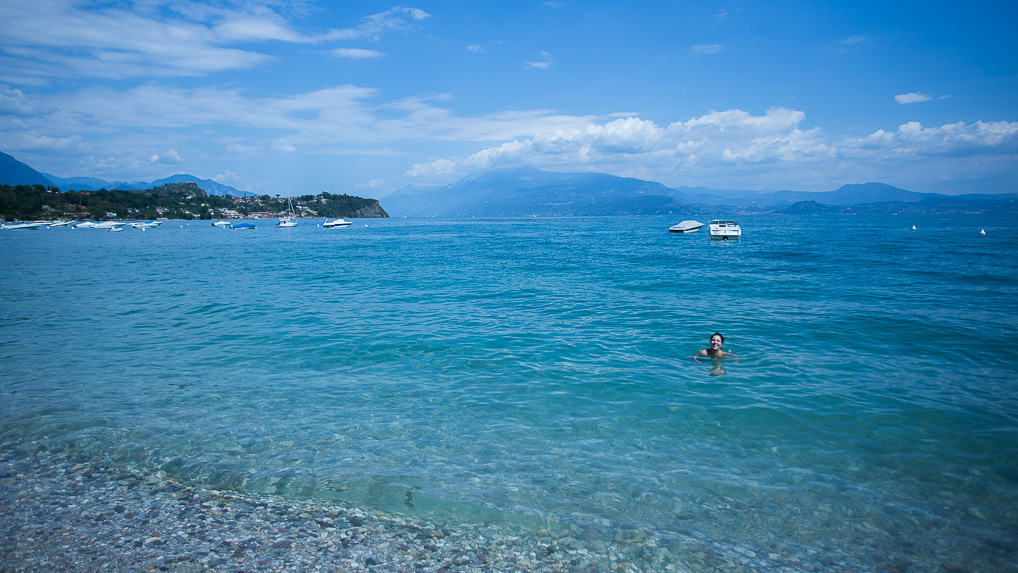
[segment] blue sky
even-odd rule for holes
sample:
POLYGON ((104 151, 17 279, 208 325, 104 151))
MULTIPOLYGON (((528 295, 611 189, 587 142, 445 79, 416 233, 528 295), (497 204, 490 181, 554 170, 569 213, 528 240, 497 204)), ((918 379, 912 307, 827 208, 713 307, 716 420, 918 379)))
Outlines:
POLYGON ((1018 19, 1018 3, 1008 2, 612 2, 253 2, 0 0, 0 149, 42 171, 62 177, 87 176, 126 180, 150 180, 185 172, 258 193, 301 194, 324 191, 381 198, 401 186, 444 184, 485 169, 527 165, 555 171, 597 171, 682 185, 729 189, 831 190, 843 184, 879 181, 920 192, 1018 192, 1018 44, 1012 30, 1018 19))

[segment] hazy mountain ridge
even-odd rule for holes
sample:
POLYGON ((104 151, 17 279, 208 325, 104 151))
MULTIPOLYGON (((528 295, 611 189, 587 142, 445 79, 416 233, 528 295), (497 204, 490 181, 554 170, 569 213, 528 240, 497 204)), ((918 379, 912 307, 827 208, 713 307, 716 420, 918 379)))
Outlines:
MULTIPOLYGON (((386 211, 397 216, 477 217, 538 216, 669 215, 679 213, 705 213, 723 210, 730 214, 745 212, 773 212, 793 214, 862 213, 971 213, 997 211, 1018 212, 1018 194, 987 195, 983 194, 947 195, 915 192, 876 182, 844 185, 833 191, 790 191, 719 190, 700 187, 669 187, 657 182, 593 172, 553 172, 525 167, 492 170, 471 175, 449 185, 430 187, 405 187, 381 199, 386 211)), ((60 178, 40 172, 0 151, 0 184, 56 186, 62 190, 96 191, 102 189, 145 190, 171 183, 195 183, 210 195, 251 196, 255 195, 211 180, 180 174, 150 182, 111 182, 89 177, 60 178)))
POLYGON ((662 214, 717 211, 720 207, 730 212, 771 212, 809 214, 832 213, 923 212, 969 212, 999 208, 1015 210, 1015 195, 947 195, 919 193, 876 182, 844 185, 836 190, 819 192, 782 190, 778 191, 718 190, 700 187, 670 188, 659 183, 598 173, 571 173, 549 172, 531 168, 494 170, 469 176, 449 185, 437 187, 411 187, 402 189, 381 200, 391 214, 405 216, 489 217, 500 216, 627 215, 662 214))
POLYGON ((138 181, 134 182, 118 181, 108 181, 93 177, 74 177, 64 178, 40 172, 10 155, 0 151, 0 184, 11 185, 39 185, 56 187, 62 191, 76 190, 80 191, 117 190, 145 190, 172 183, 182 183, 193 182, 210 195, 253 196, 253 193, 238 190, 230 186, 218 183, 210 179, 203 179, 187 174, 178 174, 151 182, 138 181))

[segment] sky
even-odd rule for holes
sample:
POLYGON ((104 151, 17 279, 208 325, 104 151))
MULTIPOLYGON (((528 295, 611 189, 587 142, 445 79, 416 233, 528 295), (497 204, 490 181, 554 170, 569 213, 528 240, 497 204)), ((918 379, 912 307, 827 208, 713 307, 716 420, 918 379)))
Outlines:
POLYGON ((844 184, 878 181, 914 191, 955 194, 1018 192, 1018 7, 1018 2, 802 1, 481 1, 331 2, 140 0, 136 1, 0 0, 0 150, 43 172, 62 177, 92 176, 109 180, 150 181, 182 172, 259 194, 302 195, 324 191, 380 198, 405 186, 443 185, 488 169, 525 166, 568 172, 593 171, 656 181, 672 187, 694 186, 718 189, 830 191, 844 184))

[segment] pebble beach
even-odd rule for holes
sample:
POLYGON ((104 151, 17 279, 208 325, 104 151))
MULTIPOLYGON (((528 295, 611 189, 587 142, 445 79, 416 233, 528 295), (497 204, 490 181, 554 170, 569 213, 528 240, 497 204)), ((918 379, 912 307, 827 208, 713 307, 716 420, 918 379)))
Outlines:
MULTIPOLYGON (((690 547, 690 563, 672 563, 653 537, 646 538, 637 555, 621 547, 593 549, 574 537, 522 533, 498 528, 450 527, 340 504, 256 496, 190 486, 174 479, 75 459, 72 455, 17 455, 0 453, 0 571, 230 571, 408 571, 431 572, 514 571, 681 571, 698 570, 755 571, 765 564, 741 555, 724 556, 703 547, 690 547)), ((788 563, 775 570, 797 570, 788 563)))
POLYGON ((230 492, 189 487, 175 480, 67 460, 5 456, 0 468, 0 548, 2 571, 281 571, 561 571, 619 567, 582 551, 559 546, 555 542, 511 536, 488 536, 480 532, 445 528, 339 505, 245 496, 230 492))

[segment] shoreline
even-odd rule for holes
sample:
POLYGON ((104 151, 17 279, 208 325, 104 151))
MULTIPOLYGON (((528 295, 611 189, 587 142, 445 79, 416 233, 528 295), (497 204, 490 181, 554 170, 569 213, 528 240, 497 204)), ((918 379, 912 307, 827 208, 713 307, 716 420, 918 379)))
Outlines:
MULTIPOLYGON (((317 571, 512 571, 643 570, 615 555, 597 555, 583 548, 564 546, 552 537, 510 535, 466 528, 441 526, 333 503, 253 496, 186 485, 176 480, 64 458, 48 459, 6 452, 0 454, 0 571, 72 570, 87 571, 317 571)), ((658 563, 667 571, 670 564, 658 563)))

